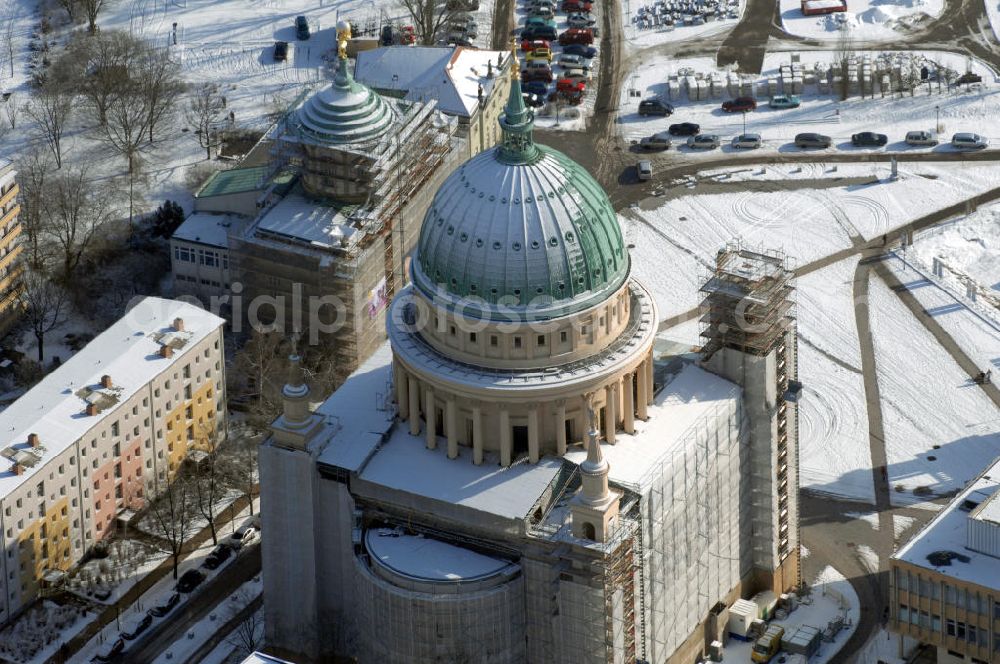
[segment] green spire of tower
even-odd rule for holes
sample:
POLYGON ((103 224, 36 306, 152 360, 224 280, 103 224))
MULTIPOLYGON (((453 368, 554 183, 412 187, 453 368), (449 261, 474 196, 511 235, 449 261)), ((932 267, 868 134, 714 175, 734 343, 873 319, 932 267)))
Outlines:
POLYGON ((530 164, 540 158, 541 153, 533 141, 533 111, 525 105, 521 88, 519 64, 516 53, 516 45, 511 41, 511 82, 509 95, 501 121, 502 138, 498 154, 499 161, 510 164, 530 164))

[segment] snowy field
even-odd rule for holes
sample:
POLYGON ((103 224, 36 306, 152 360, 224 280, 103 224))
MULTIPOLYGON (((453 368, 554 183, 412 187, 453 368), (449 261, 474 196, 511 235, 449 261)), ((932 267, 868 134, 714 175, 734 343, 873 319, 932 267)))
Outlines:
POLYGON ((623 0, 622 5, 622 19, 624 42, 627 49, 636 50, 671 42, 685 41, 703 38, 729 30, 738 23, 746 5, 746 0, 734 0, 732 10, 736 12, 735 17, 729 15, 696 25, 687 20, 683 25, 668 26, 655 24, 641 18, 641 9, 646 8, 646 15, 663 1, 645 0, 623 0))
POLYGON ((1000 456, 1000 414, 995 406, 970 379, 882 280, 872 275, 870 287, 870 312, 882 409, 889 477, 893 502, 901 505, 924 500, 913 492, 920 487, 926 498, 958 490, 982 470, 984 460, 1000 456))
POLYGON ((780 0, 780 7, 782 26, 786 32, 807 38, 836 41, 840 35, 840 31, 844 26, 850 31, 851 39, 857 42, 895 38, 907 30, 941 14, 944 6, 944 0, 849 0, 846 12, 809 16, 803 15, 799 0, 780 0))
MULTIPOLYGON (((761 134, 765 145, 754 152, 800 152, 790 143, 798 132, 816 132, 830 135, 834 141, 831 150, 886 151, 952 151, 948 142, 953 132, 974 131, 993 139, 993 144, 1000 144, 1000 114, 995 112, 1000 92, 995 73, 976 60, 971 69, 982 76, 984 81, 979 89, 954 86, 951 92, 938 92, 935 84, 930 95, 925 84, 913 95, 864 98, 854 95, 843 101, 835 94, 822 94, 817 85, 806 85, 799 108, 778 110, 767 107, 767 96, 758 97, 758 110, 746 114, 746 131, 761 134), (902 140, 908 130, 934 130, 939 114, 944 144, 932 148, 907 146, 902 140), (875 131, 888 134, 889 144, 882 148, 854 148, 850 142, 851 135, 862 131, 875 131)), ((720 74, 724 84, 726 72, 718 70, 712 58, 677 59, 664 56, 656 56, 642 61, 625 80, 620 100, 619 123, 625 139, 637 141, 642 137, 666 130, 673 123, 690 122, 700 124, 702 134, 718 134, 723 140, 722 152, 733 153, 728 140, 743 132, 743 114, 722 112, 720 104, 731 95, 724 89, 701 100, 691 100, 682 85, 684 76, 720 74), (675 113, 669 117, 638 116, 638 102, 652 96, 661 96, 675 106, 675 113), (640 96, 630 96, 630 90, 639 90, 640 96)), ((801 54, 802 63, 807 71, 828 69, 833 53, 829 51, 810 51, 801 54)), ((926 52, 919 55, 958 72, 966 71, 966 58, 939 52, 926 52)), ((780 66, 789 62, 790 53, 771 53, 764 58, 763 74, 754 81, 776 77, 780 66)), ((693 156, 693 152, 684 146, 670 150, 693 156)), ((719 150, 705 150, 704 154, 718 156, 719 150)), ((685 139, 679 136, 673 142, 679 146, 685 139)))
POLYGON ((931 267, 934 257, 940 257, 946 267, 945 278, 966 276, 974 280, 991 294, 1000 299, 1000 204, 982 208, 969 215, 924 231, 916 236, 913 246, 907 249, 909 255, 927 266, 931 267))

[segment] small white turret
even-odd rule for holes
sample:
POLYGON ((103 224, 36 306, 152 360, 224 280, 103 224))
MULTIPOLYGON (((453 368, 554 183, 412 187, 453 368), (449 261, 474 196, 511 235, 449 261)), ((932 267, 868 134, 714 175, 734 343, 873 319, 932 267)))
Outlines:
POLYGON ((605 541, 613 534, 617 521, 621 494, 609 488, 609 464, 604 458, 600 446, 595 414, 592 406, 588 408, 589 429, 587 439, 587 459, 579 466, 582 488, 570 502, 573 535, 579 538, 601 542, 605 541))
POLYGON ((293 341, 293 350, 289 357, 289 364, 286 382, 282 389, 282 399, 283 405, 282 414, 271 426, 273 440, 283 446, 304 450, 321 425, 321 418, 310 411, 309 402, 311 392, 306 381, 300 355, 295 348, 297 337, 293 341))

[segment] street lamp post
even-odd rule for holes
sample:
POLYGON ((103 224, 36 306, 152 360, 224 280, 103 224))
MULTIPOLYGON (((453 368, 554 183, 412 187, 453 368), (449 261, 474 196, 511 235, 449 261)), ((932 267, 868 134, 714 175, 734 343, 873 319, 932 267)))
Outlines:
POLYGON ((746 132, 746 117, 747 113, 745 110, 742 113, 743 129, 743 133, 745 136, 746 132))
POLYGON ((940 124, 940 109, 939 105, 935 105, 936 115, 936 119, 935 132, 936 134, 941 131, 940 124))

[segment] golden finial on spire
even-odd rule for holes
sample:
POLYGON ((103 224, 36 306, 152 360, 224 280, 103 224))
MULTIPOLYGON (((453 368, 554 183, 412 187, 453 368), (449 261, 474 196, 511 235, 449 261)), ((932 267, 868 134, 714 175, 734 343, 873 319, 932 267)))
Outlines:
POLYGON ((517 49, 516 38, 512 37, 511 36, 510 45, 512 59, 511 70, 511 76, 512 80, 520 80, 520 72, 519 61, 517 55, 517 49))
POLYGON ((352 38, 351 25, 346 21, 342 20, 337 23, 338 57, 341 59, 347 59, 347 42, 352 38))

